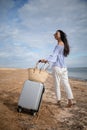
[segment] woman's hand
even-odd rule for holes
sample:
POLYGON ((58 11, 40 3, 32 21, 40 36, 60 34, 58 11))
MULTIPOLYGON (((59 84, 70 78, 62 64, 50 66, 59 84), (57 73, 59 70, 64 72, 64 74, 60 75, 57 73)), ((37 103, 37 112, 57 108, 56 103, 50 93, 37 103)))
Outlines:
POLYGON ((49 62, 48 61, 44 59, 41 59, 37 62, 45 63, 49 62))

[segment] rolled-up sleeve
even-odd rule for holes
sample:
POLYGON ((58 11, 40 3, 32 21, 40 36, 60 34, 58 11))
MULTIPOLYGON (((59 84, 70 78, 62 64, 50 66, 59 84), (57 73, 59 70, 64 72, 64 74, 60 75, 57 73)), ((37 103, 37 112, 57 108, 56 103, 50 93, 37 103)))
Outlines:
POLYGON ((49 57, 45 59, 49 61, 47 62, 56 62, 58 53, 58 49, 59 48, 55 47, 52 54, 48 56, 49 57))

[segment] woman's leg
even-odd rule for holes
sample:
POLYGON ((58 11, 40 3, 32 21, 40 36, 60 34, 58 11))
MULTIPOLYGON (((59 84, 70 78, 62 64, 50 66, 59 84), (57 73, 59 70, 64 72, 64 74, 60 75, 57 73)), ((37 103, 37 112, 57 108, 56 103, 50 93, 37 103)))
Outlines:
POLYGON ((53 70, 53 74, 55 87, 55 91, 57 100, 57 103, 60 103, 61 97, 60 84, 60 76, 59 76, 57 67, 54 67, 53 70))
POLYGON ((72 104, 73 95, 69 82, 68 77, 68 73, 66 68, 65 67, 62 71, 61 81, 64 87, 65 91, 67 95, 68 101, 68 106, 71 106, 72 104))

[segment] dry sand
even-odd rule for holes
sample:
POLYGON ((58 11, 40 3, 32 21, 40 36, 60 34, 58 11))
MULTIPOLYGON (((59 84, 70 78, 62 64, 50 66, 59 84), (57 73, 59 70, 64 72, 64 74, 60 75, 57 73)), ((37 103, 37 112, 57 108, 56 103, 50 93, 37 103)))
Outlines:
POLYGON ((63 87, 61 87, 62 95, 62 108, 58 108, 58 107, 56 104, 56 99, 55 95, 54 86, 52 75, 49 75, 49 76, 45 84, 45 93, 44 93, 40 109, 38 116, 30 116, 28 112, 18 113, 17 110, 18 99, 20 95, 23 85, 24 81, 28 79, 28 73, 27 69, 0 68, 0 130, 87 130, 87 81, 81 81, 70 79, 69 79, 74 95, 76 103, 72 108, 67 108, 65 107, 67 102, 65 93, 63 89, 63 87))

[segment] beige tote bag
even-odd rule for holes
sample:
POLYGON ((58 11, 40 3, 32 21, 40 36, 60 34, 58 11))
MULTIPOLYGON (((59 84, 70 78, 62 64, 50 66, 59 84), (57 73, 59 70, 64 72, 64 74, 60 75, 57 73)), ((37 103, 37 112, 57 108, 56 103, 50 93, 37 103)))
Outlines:
MULTIPOLYGON (((38 65, 40 62, 37 62, 36 67, 34 68, 29 68, 28 71, 28 78, 29 80, 43 83, 45 82, 49 74, 46 70, 49 66, 46 67, 46 69, 42 69, 41 70, 42 66, 39 70, 38 65)), ((45 65, 45 64, 44 63, 44 65, 45 65)))

